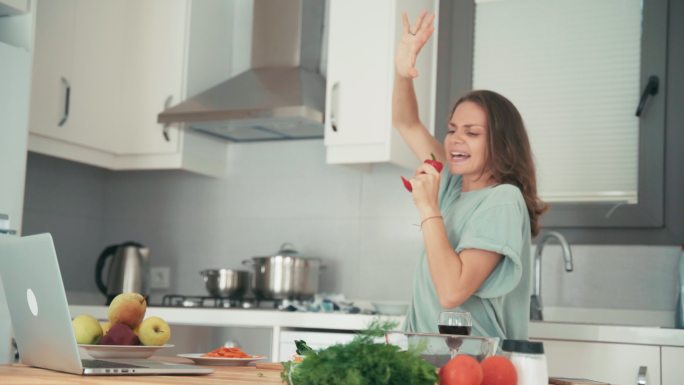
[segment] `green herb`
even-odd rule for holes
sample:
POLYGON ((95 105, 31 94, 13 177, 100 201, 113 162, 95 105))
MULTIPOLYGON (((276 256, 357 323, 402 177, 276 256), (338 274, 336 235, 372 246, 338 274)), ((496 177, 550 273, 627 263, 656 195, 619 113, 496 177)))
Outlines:
MULTIPOLYGON (((368 329, 360 332, 351 343, 335 345, 318 351, 310 349, 303 351, 304 359, 301 363, 286 362, 281 377, 286 383, 291 379, 291 385, 391 385, 397 384, 434 385, 437 380, 435 367, 422 359, 417 349, 410 349, 402 352, 398 346, 374 342, 374 338, 383 336, 398 325, 392 322, 381 322, 376 320, 372 322, 368 329)), ((300 340, 302 346, 308 347, 304 342, 300 340)))
POLYGON ((304 355, 308 353, 313 352, 313 349, 308 346, 305 341, 301 340, 295 340, 296 350, 296 354, 300 355, 304 355))

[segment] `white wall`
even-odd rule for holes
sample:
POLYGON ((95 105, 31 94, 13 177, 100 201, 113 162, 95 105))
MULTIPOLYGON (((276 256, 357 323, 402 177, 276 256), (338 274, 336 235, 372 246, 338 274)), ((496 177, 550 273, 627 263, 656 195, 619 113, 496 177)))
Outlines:
MULTIPOLYGON (((411 197, 402 187, 399 175, 410 175, 412 171, 387 165, 376 166, 369 173, 343 166, 327 166, 321 140, 230 145, 229 172, 225 179, 214 179, 178 171, 112 172, 32 154, 29 158, 24 222, 24 234, 53 230, 68 291, 97 290, 91 276, 98 253, 107 245, 132 239, 143 242, 152 249, 152 265, 172 267, 172 292, 186 294, 205 294, 203 282, 198 273, 202 268, 219 267, 240 268, 242 259, 274 253, 283 241, 293 242, 303 255, 323 258, 330 267, 322 275, 321 289, 330 292, 343 292, 348 298, 409 300, 414 267, 422 246, 411 197)), ((545 247, 543 270, 544 305, 670 311, 674 309, 675 265, 680 248, 673 246, 601 246, 573 245, 576 270, 572 273, 563 272, 559 248, 554 245, 545 247)))

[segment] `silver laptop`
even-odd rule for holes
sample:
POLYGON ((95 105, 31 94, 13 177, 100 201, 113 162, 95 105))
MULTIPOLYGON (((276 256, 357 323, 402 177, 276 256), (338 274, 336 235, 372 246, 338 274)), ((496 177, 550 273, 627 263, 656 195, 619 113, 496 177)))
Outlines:
POLYGON ((113 359, 105 361, 81 359, 73 330, 66 296, 52 238, 50 233, 24 237, 0 237, 0 275, 4 287, 19 352, 23 363, 32 366, 76 374, 91 375, 189 374, 208 374, 214 372, 209 368, 140 359, 131 360, 113 359))

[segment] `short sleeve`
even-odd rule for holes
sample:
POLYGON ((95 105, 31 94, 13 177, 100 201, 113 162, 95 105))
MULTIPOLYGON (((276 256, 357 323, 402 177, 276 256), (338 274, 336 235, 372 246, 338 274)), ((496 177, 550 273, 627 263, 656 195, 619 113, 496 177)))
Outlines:
POLYGON ((522 275, 521 255, 523 248, 523 238, 526 213, 519 204, 512 202, 477 210, 470 219, 456 248, 457 254, 466 249, 478 249, 492 251, 500 254, 504 257, 498 264, 478 290, 473 294, 482 298, 492 298, 502 296, 513 290, 518 284, 522 275))
POLYGON ((451 174, 448 167, 444 167, 444 169, 441 173, 440 187, 438 195, 438 204, 441 209, 443 209, 458 199, 461 192, 461 186, 462 176, 451 174))

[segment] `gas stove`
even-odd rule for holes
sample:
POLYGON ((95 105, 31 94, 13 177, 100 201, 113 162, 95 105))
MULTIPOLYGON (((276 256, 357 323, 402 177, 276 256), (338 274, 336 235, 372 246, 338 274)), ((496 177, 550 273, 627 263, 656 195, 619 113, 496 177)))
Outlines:
POLYGON ((272 310, 295 311, 310 311, 314 304, 314 300, 259 300, 252 298, 234 299, 222 297, 205 296, 197 295, 188 295, 170 294, 163 296, 161 303, 157 306, 166 307, 193 308, 243 309, 255 309, 272 310))

